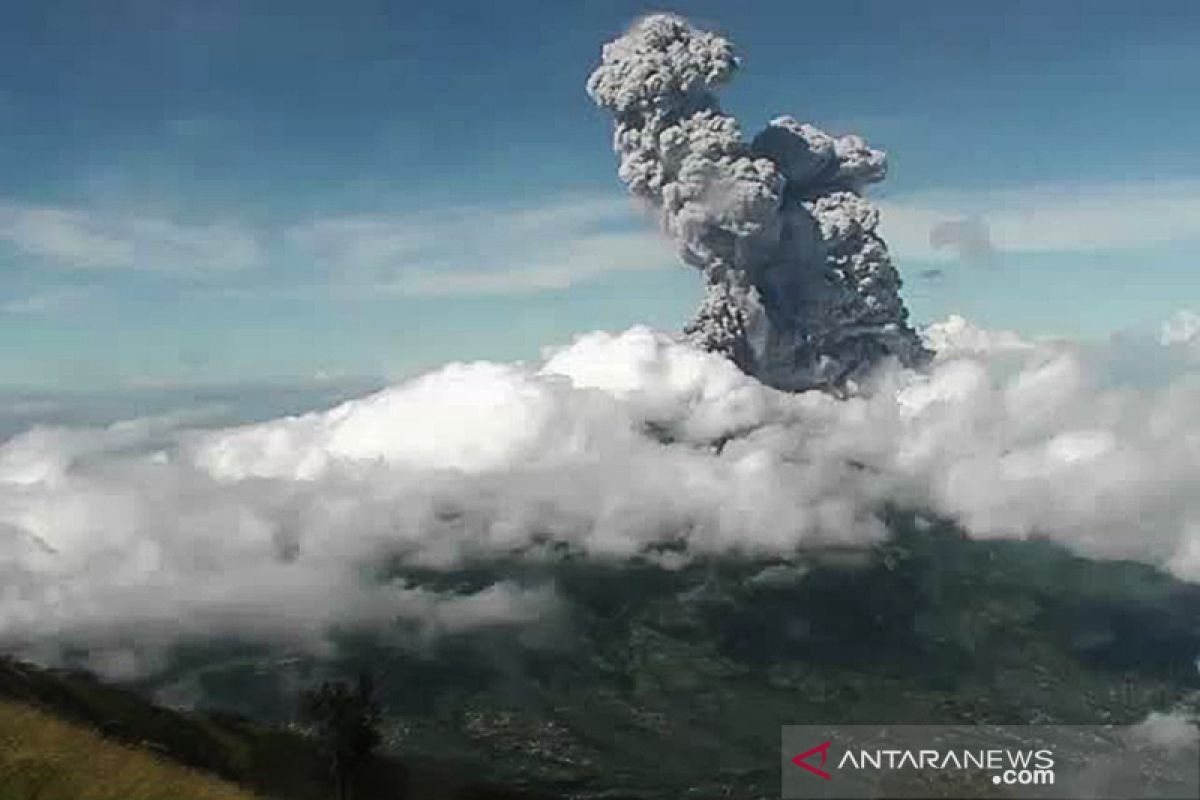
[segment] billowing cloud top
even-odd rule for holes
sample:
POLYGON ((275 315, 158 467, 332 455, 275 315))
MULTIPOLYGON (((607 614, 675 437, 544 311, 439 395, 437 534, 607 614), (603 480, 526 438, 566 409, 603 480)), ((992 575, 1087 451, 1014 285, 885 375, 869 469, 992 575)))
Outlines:
POLYGON ((619 176, 633 194, 660 210, 663 229, 677 242, 682 260, 704 272, 708 295, 686 333, 701 347, 730 356, 745 371, 780 389, 846 386, 889 357, 913 365, 927 356, 907 321, 907 312, 899 296, 900 280, 878 231, 878 213, 861 195, 862 187, 885 177, 885 156, 856 136, 836 137, 786 116, 775 120, 747 146, 736 121, 722 112, 712 91, 731 76, 738 64, 729 42, 672 14, 655 14, 637 21, 627 33, 603 48, 601 63, 588 80, 589 95, 615 117, 614 148, 620 157, 619 176))
POLYGON ((674 110, 669 105, 691 102, 706 103, 706 93, 727 80, 738 66, 731 45, 720 36, 695 30, 682 18, 667 13, 646 16, 636 23, 630 33, 604 46, 602 55, 603 63, 589 80, 588 88, 596 100, 619 116, 674 110))

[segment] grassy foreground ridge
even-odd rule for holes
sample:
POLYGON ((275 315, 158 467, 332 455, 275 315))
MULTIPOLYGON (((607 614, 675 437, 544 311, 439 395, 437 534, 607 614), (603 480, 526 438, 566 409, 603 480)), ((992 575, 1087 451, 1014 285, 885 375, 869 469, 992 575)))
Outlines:
MULTIPOLYGON (((158 706, 135 693, 107 685, 85 672, 43 669, 0 656, 0 800, 188 800, 272 798, 279 800, 327 800, 334 795, 330 772, 316 742, 296 732, 231 716, 184 713, 158 706)), ((498 787, 426 758, 414 763, 380 756, 362 773, 355 797, 365 800, 529 800, 529 794, 498 787)))
POLYGON ((118 744, 83 726, 66 722, 32 706, 0 700, 0 800, 24 800, 35 797, 39 800, 162 800, 167 796, 192 800, 252 800, 256 795, 233 785, 144 750, 118 744))

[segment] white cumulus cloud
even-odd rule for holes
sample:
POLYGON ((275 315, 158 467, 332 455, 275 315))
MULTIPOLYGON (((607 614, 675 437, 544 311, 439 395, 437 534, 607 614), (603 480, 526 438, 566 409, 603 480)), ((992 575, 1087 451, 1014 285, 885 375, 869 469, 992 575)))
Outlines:
POLYGON ((953 518, 975 537, 1049 536, 1087 557, 1140 559, 1189 580, 1200 580, 1200 377, 1195 360, 1172 361, 1171 371, 1123 376, 1120 358, 1102 348, 982 331, 955 317, 925 332, 937 359, 924 371, 885 368, 863 394, 842 400, 819 392, 788 394, 767 388, 719 357, 647 328, 586 335, 535 364, 459 363, 326 410, 232 428, 194 431, 185 420, 158 418, 99 428, 35 428, 0 444, 0 641, 13 648, 137 641, 145 648, 191 638, 229 636, 321 647, 333 628, 408 626, 434 636, 499 625, 529 625, 555 615, 554 585, 501 581, 472 593, 443 591, 379 576, 382 562, 435 572, 498 559, 546 562, 565 549, 585 558, 615 560, 669 550, 663 565, 703 553, 787 554, 823 544, 867 544, 887 534, 878 514, 891 503, 953 518))
POLYGON ((1200 343, 1200 314, 1190 310, 1182 310, 1173 315, 1161 326, 1160 341, 1165 345, 1190 345, 1200 343))

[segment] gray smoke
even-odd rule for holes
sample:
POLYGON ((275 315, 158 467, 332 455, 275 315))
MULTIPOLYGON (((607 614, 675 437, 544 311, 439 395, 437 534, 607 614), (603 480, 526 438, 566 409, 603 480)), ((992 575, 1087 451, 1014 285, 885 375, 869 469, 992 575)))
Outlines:
POLYGON ((994 257, 995 249, 991 240, 990 229, 986 220, 980 217, 971 217, 963 219, 944 221, 934 226, 929 232, 929 243, 934 249, 948 248, 956 252, 959 258, 965 261, 986 262, 994 257))
POLYGON ((633 194, 660 210, 663 229, 677 242, 682 259, 705 274, 706 299, 684 332, 699 346, 727 355, 745 371, 781 389, 840 388, 889 356, 911 366, 927 358, 899 294, 901 281, 877 229, 879 212, 861 195, 862 188, 885 177, 885 155, 856 136, 835 137, 788 117, 777 118, 747 146, 735 119, 721 111, 713 90, 731 77, 739 63, 728 40, 696 29, 680 16, 659 13, 639 20, 626 34, 606 45, 587 86, 591 98, 615 117, 614 149, 620 157, 619 176, 633 194))

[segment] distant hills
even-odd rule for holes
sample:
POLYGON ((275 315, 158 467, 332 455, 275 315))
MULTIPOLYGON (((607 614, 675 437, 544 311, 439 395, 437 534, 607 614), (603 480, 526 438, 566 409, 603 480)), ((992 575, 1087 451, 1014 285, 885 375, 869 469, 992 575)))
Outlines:
POLYGON ((403 633, 341 635, 331 658, 273 652, 227 643, 178 652, 171 668, 138 684, 141 695, 107 687, 85 676, 0 662, 0 697, 45 708, 56 717, 266 796, 284 798, 329 797, 329 780, 311 741, 288 729, 297 689, 326 677, 371 672, 386 713, 385 741, 395 759, 379 761, 368 797, 758 798, 778 795, 779 726, 806 723, 1134 723, 1156 710, 1195 711, 1200 690, 1200 589, 1141 564, 1084 560, 1047 541, 981 541, 968 539, 952 525, 894 513, 891 539, 873 548, 800 553, 790 559, 721 557, 667 569, 645 557, 607 565, 569 554, 535 563, 516 559, 447 572, 387 568, 412 584, 469 592, 503 579, 534 584, 551 580, 568 613, 550 631, 503 629, 416 643, 403 633), (190 698, 210 715, 166 711, 141 697, 190 698))

